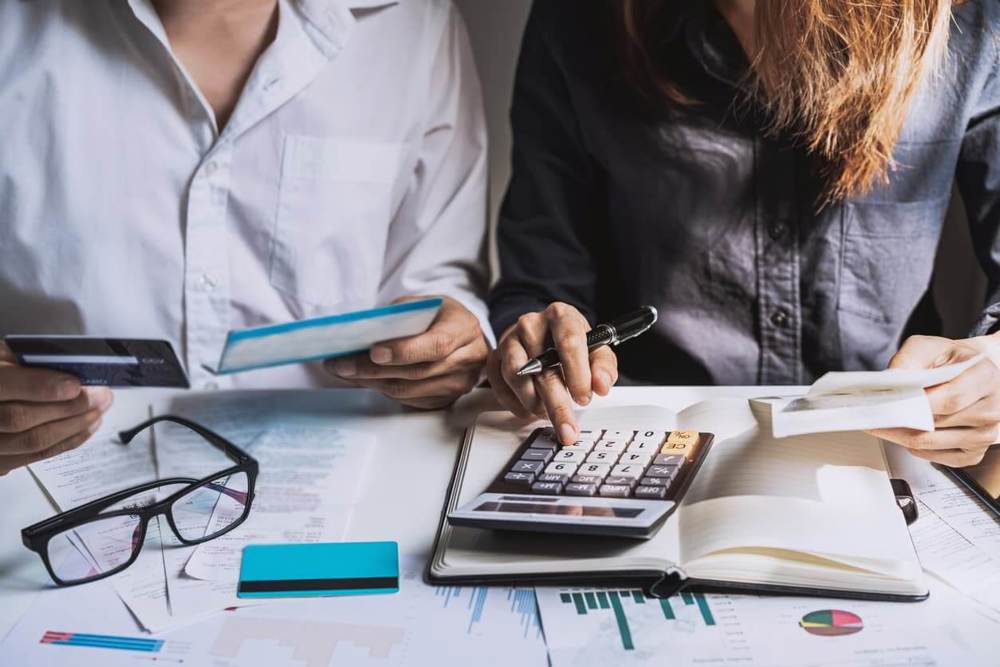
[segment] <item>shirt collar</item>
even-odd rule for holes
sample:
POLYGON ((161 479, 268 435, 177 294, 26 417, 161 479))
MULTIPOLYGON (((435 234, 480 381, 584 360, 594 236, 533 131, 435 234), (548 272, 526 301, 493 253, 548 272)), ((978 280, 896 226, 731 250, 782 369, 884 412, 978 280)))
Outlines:
POLYGON ((664 20, 665 41, 670 43, 683 38, 687 47, 709 75, 729 85, 736 87, 742 82, 749 67, 749 63, 739 42, 729 25, 711 2, 693 2, 683 4, 682 8, 674 9, 664 20))

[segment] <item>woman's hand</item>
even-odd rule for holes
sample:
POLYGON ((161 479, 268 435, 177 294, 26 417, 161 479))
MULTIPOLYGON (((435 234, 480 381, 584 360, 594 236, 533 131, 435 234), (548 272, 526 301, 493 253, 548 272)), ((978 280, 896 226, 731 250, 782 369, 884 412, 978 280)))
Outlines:
MULTIPOLYGON (((871 434, 906 447, 914 456, 953 467, 971 466, 981 461, 988 447, 997 441, 1000 422, 1000 368, 989 356, 952 380, 926 390, 935 421, 935 431, 929 432, 900 428, 871 430, 871 434)), ((1000 346, 1000 340, 992 335, 962 340, 925 336, 914 336, 907 339, 890 362, 889 368, 925 369, 963 361, 983 352, 992 352, 1000 346)))
MULTIPOLYGON (((444 302, 435 320, 427 331, 419 335, 376 343, 368 354, 325 361, 327 371, 352 384, 375 390, 408 406, 424 409, 433 409, 447 406, 476 386, 489 351, 489 347, 476 317, 458 301, 444 296, 444 302)), ((406 297, 393 303, 415 300, 424 297, 406 297)))
POLYGON ((577 309, 564 303, 555 302, 543 311, 525 314, 501 336, 497 349, 492 352, 487 363, 487 374, 496 397, 503 406, 523 418, 534 415, 549 418, 563 443, 568 445, 577 439, 578 430, 573 413, 573 404, 586 405, 591 401, 593 394, 606 395, 618 379, 617 357, 610 347, 601 347, 589 354, 585 337, 590 328, 589 323, 577 309), (517 372, 524 364, 551 346, 555 346, 561 361, 561 369, 546 370, 537 375, 518 377, 517 372))

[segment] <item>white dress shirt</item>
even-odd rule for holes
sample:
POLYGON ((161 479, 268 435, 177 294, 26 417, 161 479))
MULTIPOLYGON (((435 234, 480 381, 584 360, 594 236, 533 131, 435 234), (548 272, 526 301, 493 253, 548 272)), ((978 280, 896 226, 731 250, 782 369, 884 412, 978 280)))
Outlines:
POLYGON ((0 2, 0 333, 82 334, 169 339, 185 362, 194 388, 312 386, 334 382, 314 363, 215 378, 201 368, 216 364, 228 330, 376 306, 409 294, 447 294, 461 301, 489 328, 481 296, 485 289, 486 137, 479 86, 463 24, 449 0, 280 0, 276 40, 257 61, 228 124, 219 132, 210 106, 172 51, 161 22, 148 0, 38 0, 0 2))

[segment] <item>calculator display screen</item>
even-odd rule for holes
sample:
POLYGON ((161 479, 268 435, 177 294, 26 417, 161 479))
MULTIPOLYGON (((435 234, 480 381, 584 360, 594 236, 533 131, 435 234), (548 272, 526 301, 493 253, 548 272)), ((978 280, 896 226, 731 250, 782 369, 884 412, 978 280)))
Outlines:
POLYGON ((643 512, 643 508, 629 508, 609 506, 586 506, 566 504, 495 502, 485 502, 475 507, 474 511, 548 514, 574 516, 588 516, 610 518, 634 518, 643 512))

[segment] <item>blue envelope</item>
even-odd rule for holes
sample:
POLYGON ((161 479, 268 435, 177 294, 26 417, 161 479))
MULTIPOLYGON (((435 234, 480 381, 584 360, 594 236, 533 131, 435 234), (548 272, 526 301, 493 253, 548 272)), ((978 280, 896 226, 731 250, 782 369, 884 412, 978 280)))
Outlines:
POLYGON ((398 547, 397 542, 344 542, 334 543, 247 545, 243 551, 238 594, 240 598, 307 597, 397 593, 399 588, 398 547))

